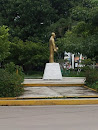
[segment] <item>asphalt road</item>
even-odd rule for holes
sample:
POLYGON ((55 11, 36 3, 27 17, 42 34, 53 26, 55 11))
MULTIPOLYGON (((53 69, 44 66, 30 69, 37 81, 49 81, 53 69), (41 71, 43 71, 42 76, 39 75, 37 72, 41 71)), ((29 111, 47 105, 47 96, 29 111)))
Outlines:
POLYGON ((63 106, 23 106, 0 106, 0 130, 98 130, 98 105, 72 105, 66 106, 67 105, 63 106))

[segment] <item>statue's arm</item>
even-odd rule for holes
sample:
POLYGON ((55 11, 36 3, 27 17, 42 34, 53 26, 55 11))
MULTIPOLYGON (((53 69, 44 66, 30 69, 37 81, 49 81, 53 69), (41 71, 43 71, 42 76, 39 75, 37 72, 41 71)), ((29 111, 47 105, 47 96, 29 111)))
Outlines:
POLYGON ((55 43, 53 38, 52 42, 53 46, 53 50, 56 51, 58 50, 58 47, 55 46, 55 43))

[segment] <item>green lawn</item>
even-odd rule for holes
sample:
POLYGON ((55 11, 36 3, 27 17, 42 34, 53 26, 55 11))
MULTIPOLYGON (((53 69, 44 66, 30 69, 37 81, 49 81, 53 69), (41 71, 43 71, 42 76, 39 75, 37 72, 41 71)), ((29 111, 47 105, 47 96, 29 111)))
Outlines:
POLYGON ((28 79, 32 78, 34 79, 36 79, 34 78, 39 79, 43 77, 43 72, 37 71, 32 71, 32 72, 25 74, 25 76, 24 77, 28 79))

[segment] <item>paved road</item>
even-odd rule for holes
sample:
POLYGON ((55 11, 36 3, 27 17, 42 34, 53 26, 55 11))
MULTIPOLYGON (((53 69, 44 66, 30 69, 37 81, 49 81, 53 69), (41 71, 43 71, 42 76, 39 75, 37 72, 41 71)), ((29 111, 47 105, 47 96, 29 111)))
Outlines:
POLYGON ((6 106, 7 107, 1 106, 0 109, 0 130, 98 130, 98 105, 74 105, 76 106, 69 105, 71 106, 28 106, 20 107, 12 106, 14 107, 8 106, 10 107, 6 106))

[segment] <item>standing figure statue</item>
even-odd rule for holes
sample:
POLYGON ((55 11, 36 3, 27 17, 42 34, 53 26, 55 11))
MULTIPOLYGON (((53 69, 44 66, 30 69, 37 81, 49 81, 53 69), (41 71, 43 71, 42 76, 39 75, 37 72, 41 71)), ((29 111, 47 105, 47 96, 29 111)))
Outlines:
POLYGON ((54 50, 56 53, 58 49, 59 48, 55 46, 55 40, 54 39, 56 35, 54 34, 56 33, 52 33, 49 41, 49 46, 50 52, 49 63, 54 63, 54 50))

